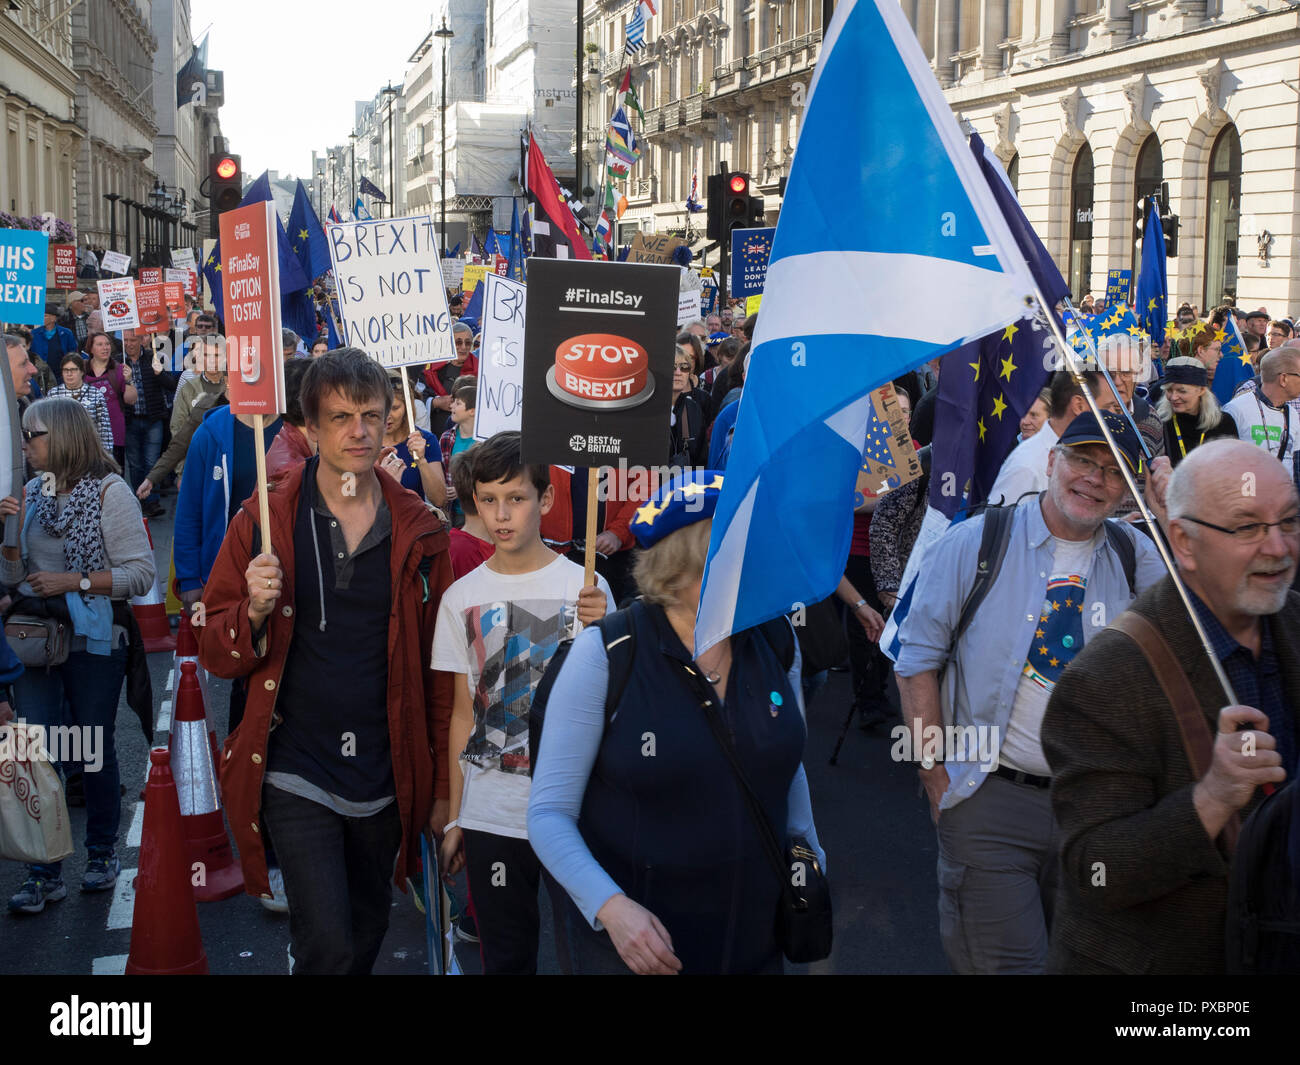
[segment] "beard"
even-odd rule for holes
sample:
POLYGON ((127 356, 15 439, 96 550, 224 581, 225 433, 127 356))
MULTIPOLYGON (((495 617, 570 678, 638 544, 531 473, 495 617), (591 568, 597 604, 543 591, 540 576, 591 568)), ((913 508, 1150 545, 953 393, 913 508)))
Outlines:
POLYGON ((1285 603, 1295 571, 1296 560, 1289 556, 1275 565, 1260 565, 1249 571, 1243 576, 1236 590, 1235 605, 1242 613, 1252 616, 1266 616, 1279 612, 1285 603), (1286 573, 1287 579, 1273 589, 1253 587, 1250 579, 1252 574, 1286 573))

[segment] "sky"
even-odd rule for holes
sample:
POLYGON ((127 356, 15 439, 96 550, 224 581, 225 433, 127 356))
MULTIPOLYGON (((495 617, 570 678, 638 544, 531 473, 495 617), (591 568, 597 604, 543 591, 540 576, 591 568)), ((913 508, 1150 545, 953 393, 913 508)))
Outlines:
POLYGON ((218 114, 230 151, 240 155, 245 174, 255 176, 268 169, 309 179, 312 151, 346 142, 353 125, 354 101, 371 99, 388 81, 401 86, 408 58, 430 29, 432 6, 395 0, 367 0, 363 3, 326 0, 191 0, 191 30, 197 42, 209 25, 208 65, 224 72, 225 102, 218 114))

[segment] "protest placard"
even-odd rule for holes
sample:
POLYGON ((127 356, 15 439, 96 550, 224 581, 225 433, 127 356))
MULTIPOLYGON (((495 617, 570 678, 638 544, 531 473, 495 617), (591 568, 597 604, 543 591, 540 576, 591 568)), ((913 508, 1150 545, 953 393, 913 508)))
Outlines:
POLYGON ((184 269, 197 270, 197 265, 193 248, 186 247, 172 249, 171 254, 172 267, 176 269, 184 269))
POLYGON ((195 272, 187 268, 178 268, 172 267, 164 271, 163 279, 165 283, 174 283, 182 286, 182 293, 196 294, 195 281, 194 276, 195 272))
POLYGON ((45 288, 49 253, 49 237, 39 232, 4 228, 0 233, 0 322, 28 325, 44 325, 45 288))
POLYGON ((452 323, 441 272, 434 221, 425 215, 390 219, 376 219, 331 225, 328 231, 331 258, 336 278, 345 345, 360 347, 386 367, 448 361, 453 358, 452 323))
POLYGON ((666 264, 673 263, 672 253, 685 242, 682 239, 668 234, 639 232, 634 235, 626 262, 666 264))
POLYGON ((745 317, 758 313, 761 305, 762 294, 745 297, 745 317))
POLYGON ((101 273, 124 275, 130 270, 131 256, 113 251, 105 251, 101 257, 100 265, 101 273))
POLYGON ((1109 306, 1118 302, 1129 303, 1132 274, 1131 269, 1110 269, 1107 276, 1106 303, 1109 306))
POLYGON ((140 324, 136 304, 136 283, 132 278, 100 279, 97 284, 104 327, 105 331, 110 333, 120 330, 136 329, 140 324))
POLYGON ((494 256, 493 271, 497 276, 508 276, 508 260, 504 257, 500 255, 494 256))
POLYGON ((762 228, 733 230, 731 234, 731 295, 735 298, 761 294, 763 290, 774 237, 776 230, 772 228, 762 228))
POLYGON ((485 280, 475 422, 475 439, 484 441, 500 431, 521 430, 526 298, 526 285, 491 273, 485 280))
POLYGON ((153 267, 140 267, 137 272, 137 283, 147 285, 162 284, 164 280, 163 268, 153 267))
POLYGON ((449 289, 456 289, 462 287, 464 273, 466 266, 465 260, 458 258, 446 258, 441 263, 444 286, 449 289))
POLYGON ((462 290, 466 295, 471 294, 478 285, 490 271, 486 265, 480 264, 466 264, 462 273, 462 290))
POLYGON ((160 284, 137 284, 135 290, 137 311, 139 324, 135 332, 139 337, 166 332, 170 323, 164 292, 164 286, 160 284))
POLYGON ((222 213, 220 220, 221 272, 225 315, 227 354, 227 385, 231 409, 236 414, 276 416, 285 409, 275 214, 272 201, 261 201, 222 213))
POLYGON ((525 320, 523 409, 521 424, 525 462, 596 466, 626 463, 651 467, 667 462, 675 329, 680 270, 674 266, 531 258, 528 262, 531 314, 525 320))
POLYGON ((69 244, 50 245, 54 275, 54 287, 62 289, 72 289, 76 287, 76 277, 77 263, 76 246, 69 244))
POLYGON ((860 511, 873 500, 920 477, 922 468, 908 429, 908 420, 899 403, 891 382, 871 393, 874 418, 868 427, 863 454, 863 461, 858 475, 854 499, 855 510, 860 511))
POLYGON ((679 291, 677 319, 677 324, 679 328, 691 321, 701 317, 701 290, 679 291))

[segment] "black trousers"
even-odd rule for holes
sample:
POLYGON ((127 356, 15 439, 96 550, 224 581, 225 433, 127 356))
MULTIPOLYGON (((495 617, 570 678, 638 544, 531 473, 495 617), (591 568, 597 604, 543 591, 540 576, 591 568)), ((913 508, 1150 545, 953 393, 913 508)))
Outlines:
MULTIPOLYGON (((855 705, 860 712, 886 700, 886 684, 890 667, 889 663, 876 644, 871 642, 859 622, 847 611, 845 621, 855 705)), ((869 557, 850 555, 846 563, 845 576, 872 608, 883 614, 883 609, 871 570, 869 557)))
POLYGON ((394 867, 403 831, 396 801, 370 817, 346 817, 312 801, 267 785, 263 790, 262 819, 265 830, 275 842, 289 905, 291 948, 295 975, 370 974, 388 929, 394 867))
POLYGON ((463 833, 470 906, 474 914, 478 930, 483 974, 535 975, 537 967, 540 920, 539 907, 540 863, 527 840, 467 829, 463 833))

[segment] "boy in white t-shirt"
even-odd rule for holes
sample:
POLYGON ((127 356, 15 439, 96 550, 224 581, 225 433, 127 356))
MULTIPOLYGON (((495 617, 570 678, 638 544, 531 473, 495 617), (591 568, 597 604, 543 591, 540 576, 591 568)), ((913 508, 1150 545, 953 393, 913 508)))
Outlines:
POLYGON ((530 790, 528 721, 532 695, 560 641, 580 624, 592 624, 615 608, 607 583, 598 576, 596 586, 583 587, 583 568, 555 553, 540 538, 540 521, 554 502, 548 467, 521 464, 519 433, 507 431, 474 448, 475 505, 495 545, 495 555, 449 587, 440 603, 431 668, 457 675, 449 739, 451 816, 440 849, 442 871, 449 876, 465 867, 471 903, 477 922, 484 973, 535 973, 538 948, 540 864, 528 842, 526 824, 530 790))

